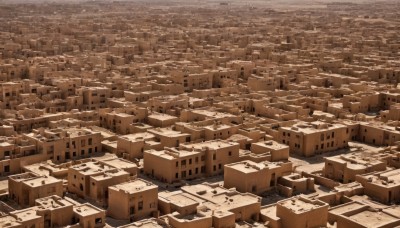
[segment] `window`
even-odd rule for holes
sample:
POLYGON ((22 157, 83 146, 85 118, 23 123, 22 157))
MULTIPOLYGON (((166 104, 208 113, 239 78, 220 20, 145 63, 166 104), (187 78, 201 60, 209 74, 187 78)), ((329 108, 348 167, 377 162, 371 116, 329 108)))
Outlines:
POLYGON ((175 178, 178 178, 178 173, 176 173, 175 176, 175 178))
POLYGON ((322 134, 321 135, 320 139, 321 137, 321 141, 323 141, 325 136, 326 135, 322 134))
POLYGON ((141 202, 138 202, 138 209, 139 211, 143 210, 143 201, 139 201, 141 202))
POLYGON ((232 156, 232 152, 230 150, 228 153, 229 156, 232 156))
POLYGON ((221 171, 222 168, 222 164, 219 164, 219 168, 221 171))
POLYGON ((198 159, 199 160, 197 156, 195 159, 195 163, 198 163, 198 159))
POLYGON ((189 176, 193 175, 192 174, 192 170, 189 170, 189 176))
POLYGON ((101 224, 102 222, 102 218, 96 218, 95 221, 96 224, 101 224))
POLYGON ((333 139, 335 135, 333 131, 331 135, 332 137, 333 139))
POLYGON ((187 165, 186 164, 186 160, 182 160, 181 162, 181 166, 187 165))
POLYGON ((213 166, 213 171, 216 171, 216 165, 213 166))
POLYGON ((198 168, 195 169, 195 174, 198 174, 198 168))
POLYGON ((5 165, 4 168, 4 172, 6 173, 10 172, 10 166, 9 165, 5 165))
POLYGON ((201 156, 201 161, 204 161, 205 160, 205 156, 203 156, 205 155, 201 156))
POLYGON ((189 159, 189 164, 192 164, 192 159, 189 159))
POLYGON ((130 208, 130 213, 131 215, 135 213, 135 208, 136 207, 132 206, 130 208))
POLYGON ((177 168, 179 166, 179 162, 177 160, 176 165, 177 168))
POLYGON ((88 143, 88 145, 92 145, 92 138, 89 138, 88 143))
POLYGON ((214 152, 213 156, 213 160, 216 160, 216 154, 214 152))

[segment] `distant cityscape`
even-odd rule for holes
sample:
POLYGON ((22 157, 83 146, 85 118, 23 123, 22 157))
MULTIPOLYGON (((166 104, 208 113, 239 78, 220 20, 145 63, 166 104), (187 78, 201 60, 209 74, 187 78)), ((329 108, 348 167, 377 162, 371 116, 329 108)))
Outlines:
POLYGON ((18 1, 0 0, 0 228, 98 228, 102 227, 143 228, 380 228, 400 227, 400 44, 400 5, 398 1, 290 0, 270 1, 208 0, 176 1, 149 0, 114 1, 104 0, 82 1, 18 1))

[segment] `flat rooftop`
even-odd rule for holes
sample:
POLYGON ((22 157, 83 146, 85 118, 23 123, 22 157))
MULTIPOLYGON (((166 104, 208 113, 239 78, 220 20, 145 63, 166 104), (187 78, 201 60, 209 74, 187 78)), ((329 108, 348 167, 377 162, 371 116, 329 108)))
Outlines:
POLYGON ((345 128, 345 125, 336 123, 332 124, 320 121, 316 121, 309 123, 301 121, 289 127, 282 127, 283 130, 291 131, 300 133, 309 134, 315 133, 318 132, 323 132, 327 131, 341 128, 345 128))
POLYGON ((244 161, 235 163, 227 164, 226 166, 230 168, 234 169, 243 173, 253 173, 258 172, 265 169, 275 169, 281 167, 279 164, 280 163, 270 162, 262 162, 258 163, 248 160, 246 161, 244 161))
POLYGON ((351 220, 363 226, 368 227, 380 227, 389 223, 399 221, 399 218, 396 217, 386 213, 379 212, 372 210, 365 210, 358 213, 348 216, 344 216, 346 217, 350 220, 351 220))
POLYGON ((152 154, 166 160, 174 160, 178 158, 190 157, 192 156, 199 155, 201 152, 193 150, 194 151, 182 150, 180 149, 178 150, 174 148, 168 148, 165 150, 158 151, 154 150, 150 150, 143 152, 145 153, 152 154))
POLYGON ((254 143, 253 144, 267 148, 274 150, 277 150, 289 148, 289 146, 284 144, 279 143, 273 140, 268 140, 266 141, 254 143))
POLYGON ((17 227, 22 225, 21 223, 17 222, 15 217, 9 215, 5 215, 5 216, 0 217, 0 227, 6 228, 9 227, 17 227))
POLYGON ((334 207, 329 210, 329 214, 330 213, 338 215, 345 213, 349 211, 352 211, 360 209, 366 206, 366 205, 356 201, 352 201, 352 202, 347 203, 334 207))
POLYGON ((185 148, 190 148, 199 149, 208 148, 212 150, 215 150, 227 147, 235 146, 239 146, 239 144, 235 142, 226 141, 222 140, 210 140, 212 141, 208 141, 197 143, 181 145, 185 148))
POLYGON ((27 180, 23 182, 26 185, 33 188, 40 187, 46 185, 54 184, 58 183, 62 183, 62 180, 60 180, 56 178, 50 176, 48 177, 39 177, 27 180))
POLYGON ((155 185, 150 182, 146 181, 142 179, 136 179, 136 180, 112 186, 110 188, 117 191, 123 191, 129 194, 133 194, 139 192, 141 192, 153 189, 158 189, 158 186, 155 185))
POLYGON ((208 201, 207 201, 202 204, 213 210, 224 210, 228 211, 233 209, 235 208, 239 208, 244 207, 255 204, 259 204, 261 207, 261 200, 257 196, 246 193, 237 193, 235 194, 231 192, 227 193, 224 193, 213 197, 208 201))
POLYGON ((153 113, 148 116, 149 119, 155 119, 163 121, 172 120, 178 120, 178 117, 172 116, 167 114, 159 113, 153 113))
POLYGON ((126 172, 126 171, 118 169, 114 169, 112 170, 108 170, 103 173, 92 175, 91 178, 92 179, 96 181, 99 181, 111 179, 114 177, 128 176, 130 174, 126 172))
POLYGON ((366 178, 370 180, 370 182, 376 185, 378 185, 382 187, 389 188, 400 185, 400 170, 398 169, 394 169, 396 170, 383 171, 383 172, 367 175, 363 176, 366 178))
POLYGON ((152 139, 156 136, 155 135, 147 132, 143 132, 141 133, 129 134, 127 135, 119 136, 119 138, 133 142, 143 141, 147 140, 152 139))
POLYGON ((32 221, 33 220, 42 218, 42 217, 36 214, 35 206, 30 208, 24 209, 22 210, 14 211, 10 213, 11 215, 16 217, 18 222, 32 221))
POLYGON ((46 210, 49 209, 54 209, 58 208, 63 207, 73 206, 74 205, 70 202, 58 196, 49 196, 51 197, 47 197, 38 199, 37 198, 35 202, 39 210, 40 209, 46 210))
POLYGON ((360 153, 354 153, 350 154, 345 154, 324 158, 327 160, 325 161, 329 161, 341 164, 347 164, 347 168, 349 169, 356 170, 361 170, 370 167, 378 165, 383 163, 382 161, 368 157, 364 157, 360 156, 360 153))
POLYGON ((213 185, 211 186, 206 183, 205 184, 201 184, 181 187, 181 190, 202 199, 206 201, 202 204, 213 210, 229 210, 234 208, 243 207, 248 205, 259 204, 261 205, 261 199, 257 196, 253 195, 249 193, 240 193, 235 190, 226 189, 218 185, 213 185))
POLYGON ((98 214, 103 212, 104 211, 88 203, 87 203, 79 205, 75 206, 74 205, 73 211, 77 214, 84 217, 85 216, 89 216, 98 214))
POLYGON ((112 169, 114 169, 115 168, 108 165, 105 165, 98 162, 85 162, 87 163, 78 164, 71 167, 69 168, 72 169, 73 169, 79 172, 84 175, 92 175, 106 171, 112 169))
POLYGON ((200 199, 193 196, 187 193, 185 193, 179 190, 180 191, 168 192, 160 192, 158 195, 159 198, 167 200, 178 206, 182 207, 199 204, 200 199))
POLYGON ((293 198, 286 199, 278 202, 277 204, 278 204, 290 210, 294 213, 296 214, 300 214, 317 209, 323 207, 328 207, 328 204, 324 203, 321 201, 314 200, 310 200, 300 197, 291 197, 293 198))
POLYGON ((233 127, 232 125, 222 124, 216 124, 218 125, 212 124, 214 125, 209 125, 204 127, 204 129, 211 131, 217 131, 227 129, 229 129, 233 127))
POLYGON ((212 118, 219 118, 232 117, 236 117, 235 115, 228 113, 224 113, 215 111, 207 110, 198 109, 190 111, 195 114, 201 115, 212 118))
POLYGON ((190 136, 190 134, 184 133, 182 133, 178 131, 173 130, 169 128, 157 128, 155 129, 148 129, 147 131, 153 134, 162 136, 170 138, 173 137, 181 137, 190 136))
POLYGON ((166 228, 170 226, 165 225, 161 225, 156 221, 152 219, 145 219, 147 220, 143 220, 132 223, 127 225, 121 226, 119 227, 122 228, 166 228))
POLYGON ((136 168, 137 166, 136 164, 127 160, 119 158, 113 158, 109 159, 105 159, 100 161, 99 162, 104 164, 110 166, 120 169, 136 168))

